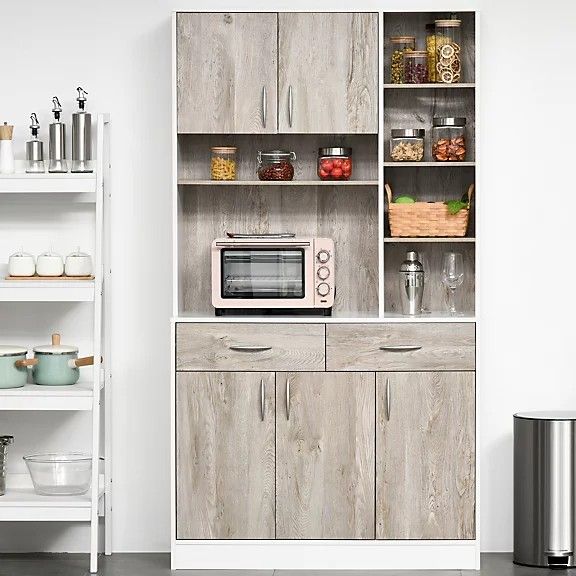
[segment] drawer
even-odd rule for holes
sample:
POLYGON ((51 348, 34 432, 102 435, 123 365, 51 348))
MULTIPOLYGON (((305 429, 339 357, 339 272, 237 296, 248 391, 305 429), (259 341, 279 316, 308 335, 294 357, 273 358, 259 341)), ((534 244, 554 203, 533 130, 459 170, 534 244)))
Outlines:
POLYGON ((468 323, 453 324, 443 323, 423 323, 421 324, 347 324, 327 326, 327 371, 343 371, 424 371, 475 370, 475 325, 468 323))
POLYGON ((243 323, 239 324, 219 323, 178 323, 176 334, 176 370, 181 371, 325 371, 325 328, 323 324, 260 324, 243 323))

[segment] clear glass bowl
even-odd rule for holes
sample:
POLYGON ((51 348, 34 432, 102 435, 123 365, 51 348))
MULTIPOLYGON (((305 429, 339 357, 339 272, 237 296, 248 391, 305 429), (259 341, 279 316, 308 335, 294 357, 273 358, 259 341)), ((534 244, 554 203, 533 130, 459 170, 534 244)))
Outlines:
POLYGON ((78 495, 86 493, 90 489, 92 464, 90 455, 82 453, 54 453, 23 456, 31 476, 35 491, 42 495, 78 495))

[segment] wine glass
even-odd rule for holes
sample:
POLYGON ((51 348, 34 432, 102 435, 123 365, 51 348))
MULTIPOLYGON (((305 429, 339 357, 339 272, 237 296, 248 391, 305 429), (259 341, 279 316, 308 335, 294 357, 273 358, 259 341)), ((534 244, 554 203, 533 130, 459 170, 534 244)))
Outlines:
POLYGON ((449 313, 454 315, 458 314, 455 303, 455 292, 458 287, 462 285, 464 278, 464 270, 462 254, 458 253, 449 252, 444 254, 443 258, 442 281, 446 289, 446 299, 449 313))

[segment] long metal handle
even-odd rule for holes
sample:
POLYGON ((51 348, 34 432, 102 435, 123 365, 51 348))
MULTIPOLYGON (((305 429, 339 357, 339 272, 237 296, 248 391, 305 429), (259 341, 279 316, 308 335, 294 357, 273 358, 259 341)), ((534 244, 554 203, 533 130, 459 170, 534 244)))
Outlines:
POLYGON ((265 243, 266 248, 271 247, 310 247, 312 243, 303 241, 286 241, 272 240, 264 243, 252 242, 216 242, 215 245, 217 247, 224 247, 247 248, 260 248, 265 243))
POLYGON ((264 379, 261 379, 261 391, 260 389, 261 395, 261 420, 264 421, 265 419, 265 407, 266 409, 265 402, 265 390, 264 379))
POLYGON ((389 378, 387 378, 386 381, 385 395, 386 407, 386 420, 389 421, 390 419, 390 384, 389 378))
POLYGON ((380 350, 394 352, 404 352, 415 351, 420 350, 423 346, 413 345, 386 345, 378 347, 380 350))
POLYGON ((267 110, 267 93, 266 86, 263 86, 262 91, 261 107, 262 109, 262 120, 263 128, 266 128, 267 110))
POLYGON ((291 379, 287 378, 286 383, 286 410, 287 420, 289 420, 290 414, 290 380, 291 379))
POLYGON ((229 349, 234 351, 247 352, 251 353, 271 350, 272 348, 271 346, 253 345, 230 345, 229 349))
POLYGON ((288 91, 288 113, 289 127, 292 127, 293 123, 293 92, 292 87, 290 84, 288 91))

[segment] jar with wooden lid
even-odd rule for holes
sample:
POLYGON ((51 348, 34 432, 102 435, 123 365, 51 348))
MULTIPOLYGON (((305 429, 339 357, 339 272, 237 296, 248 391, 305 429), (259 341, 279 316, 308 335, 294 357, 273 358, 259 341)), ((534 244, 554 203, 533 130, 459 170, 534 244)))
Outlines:
POLYGON ((404 82, 408 84, 423 84, 428 82, 428 55, 427 51, 412 51, 404 53, 404 82))
POLYGON ((461 20, 453 19, 449 20, 435 20, 436 69, 436 81, 439 83, 456 83, 461 81, 462 66, 461 61, 461 48, 462 44, 461 37, 461 20))
POLYGON ((413 51, 415 48, 415 36, 396 36, 390 38, 391 50, 390 77, 391 84, 401 84, 405 82, 404 77, 404 54, 413 51))
POLYGON ((465 134, 466 118, 462 117, 434 117, 433 121, 432 136, 432 155, 435 160, 443 162, 449 161, 453 162, 466 161, 466 145, 465 134))
POLYGON ((435 24, 431 23, 426 25, 426 49, 428 56, 428 82, 432 83, 436 82, 436 45, 435 24))
POLYGON ((213 147, 211 150, 211 179, 219 181, 236 180, 237 164, 236 157, 237 147, 213 147))

